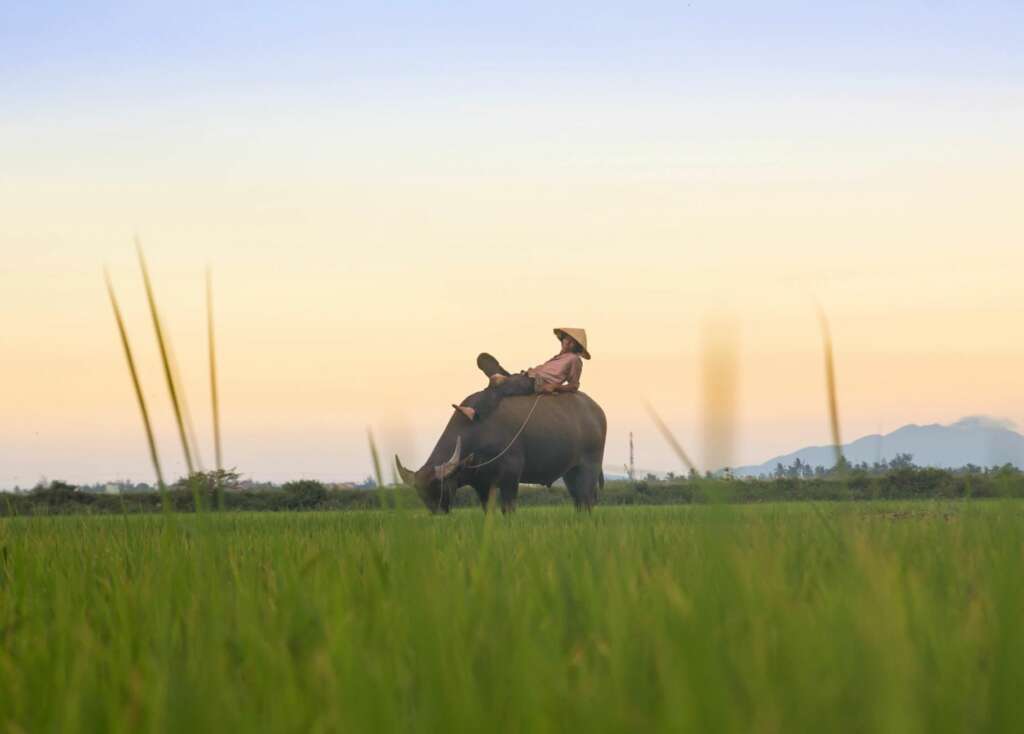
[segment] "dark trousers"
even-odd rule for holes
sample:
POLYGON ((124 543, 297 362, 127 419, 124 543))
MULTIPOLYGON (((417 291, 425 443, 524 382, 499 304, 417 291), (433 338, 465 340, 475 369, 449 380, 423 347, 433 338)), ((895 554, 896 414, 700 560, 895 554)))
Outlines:
POLYGON ((508 377, 500 386, 490 386, 480 393, 468 400, 464 404, 474 408, 476 412, 475 420, 481 421, 494 412, 503 397, 519 395, 531 395, 535 393, 535 386, 534 379, 523 373, 511 375, 492 357, 487 354, 481 354, 478 358, 478 365, 487 375, 500 374, 508 377))
POLYGON ((484 420, 493 412, 504 397, 520 395, 531 395, 535 393, 534 379, 524 374, 518 374, 507 378, 500 386, 490 386, 470 400, 466 404, 474 408, 476 412, 475 420, 480 421, 484 420))

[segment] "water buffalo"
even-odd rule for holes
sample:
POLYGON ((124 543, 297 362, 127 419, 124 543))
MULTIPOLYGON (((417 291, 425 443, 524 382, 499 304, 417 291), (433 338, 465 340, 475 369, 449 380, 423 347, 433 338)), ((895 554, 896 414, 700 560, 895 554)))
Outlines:
POLYGON ((455 411, 430 456, 418 472, 405 469, 396 455, 395 461, 403 483, 414 487, 424 504, 433 512, 448 512, 456 489, 467 484, 474 488, 485 511, 492 490, 497 489, 501 507, 504 512, 514 509, 520 482, 549 485, 562 478, 579 509, 590 509, 596 501, 598 488, 604 484, 602 465, 607 426, 603 410, 586 393, 575 392, 552 395, 505 397, 492 415, 478 423, 455 411))

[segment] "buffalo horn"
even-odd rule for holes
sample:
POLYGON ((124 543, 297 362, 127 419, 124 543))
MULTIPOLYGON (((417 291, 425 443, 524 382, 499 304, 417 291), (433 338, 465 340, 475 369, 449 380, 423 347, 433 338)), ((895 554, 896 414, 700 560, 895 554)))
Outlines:
POLYGON ((457 468, 460 461, 461 453, 461 437, 457 437, 455 448, 452 457, 445 463, 435 467, 435 473, 437 478, 442 479, 449 477, 454 473, 457 468))
POLYGON ((408 486, 413 486, 414 482, 414 473, 403 466, 397 454, 395 456, 395 463, 400 477, 403 483, 408 486))

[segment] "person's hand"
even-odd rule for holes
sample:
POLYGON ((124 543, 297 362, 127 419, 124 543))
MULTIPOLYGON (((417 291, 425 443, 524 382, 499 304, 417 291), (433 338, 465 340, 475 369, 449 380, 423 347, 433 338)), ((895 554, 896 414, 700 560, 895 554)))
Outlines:
POLYGON ((539 392, 543 394, 555 394, 557 386, 550 383, 546 383, 540 386, 539 392))

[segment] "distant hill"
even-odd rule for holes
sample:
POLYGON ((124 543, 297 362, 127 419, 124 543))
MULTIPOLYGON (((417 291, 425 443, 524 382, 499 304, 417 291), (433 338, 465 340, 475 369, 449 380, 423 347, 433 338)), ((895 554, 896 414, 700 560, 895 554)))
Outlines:
MULTIPOLYGON (((875 434, 863 437, 843 446, 843 454, 852 465, 864 462, 870 464, 883 460, 890 461, 898 454, 911 454, 915 465, 945 468, 956 468, 971 464, 983 467, 1010 463, 1024 469, 1024 437, 1010 421, 986 416, 969 416, 949 425, 906 425, 886 435, 875 434)), ((737 468, 734 473, 741 476, 751 476, 773 473, 777 464, 792 465, 797 458, 809 465, 831 467, 835 463, 833 447, 829 446, 814 446, 772 458, 762 464, 737 468)))

